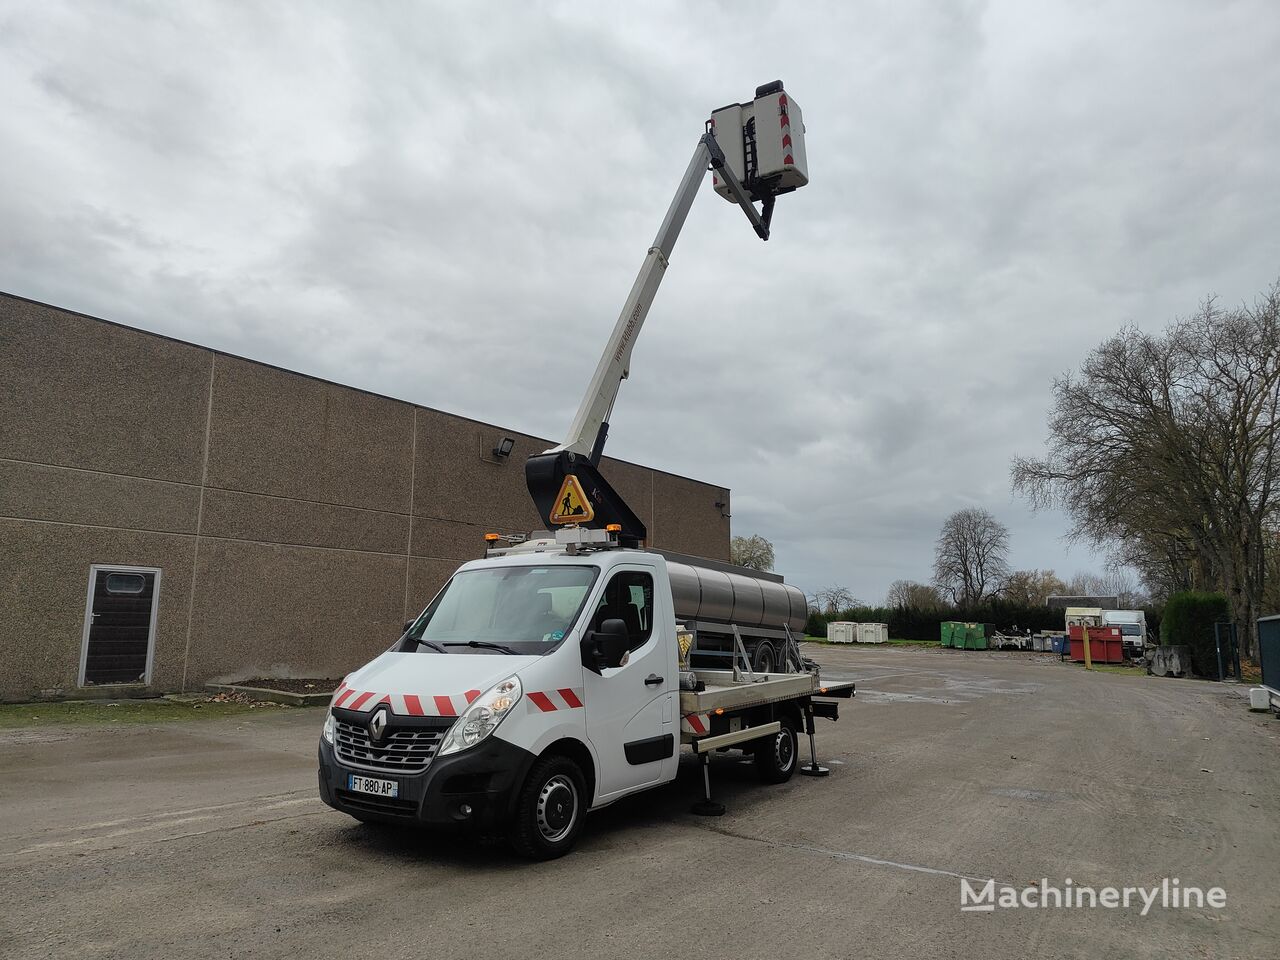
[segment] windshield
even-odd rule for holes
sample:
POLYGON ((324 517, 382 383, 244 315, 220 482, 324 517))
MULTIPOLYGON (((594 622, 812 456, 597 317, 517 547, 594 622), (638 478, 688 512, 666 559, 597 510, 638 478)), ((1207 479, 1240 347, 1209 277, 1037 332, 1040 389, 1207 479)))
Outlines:
POLYGON ((1120 624, 1122 635, 1127 636, 1141 636, 1142 632, 1140 624, 1120 624))
POLYGON ((598 572, 594 566, 512 566, 470 570, 457 573, 406 633, 405 640, 422 641, 416 649, 430 651, 433 646, 455 652, 473 652, 489 651, 541 655, 556 649, 576 620, 598 572))

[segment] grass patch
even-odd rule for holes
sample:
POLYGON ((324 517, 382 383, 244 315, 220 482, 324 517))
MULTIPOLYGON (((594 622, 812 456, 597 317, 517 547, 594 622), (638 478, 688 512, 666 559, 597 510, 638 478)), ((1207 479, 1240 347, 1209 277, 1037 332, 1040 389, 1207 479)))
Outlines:
POLYGON ((45 702, 20 704, 0 704, 0 730, 41 725, 96 725, 162 723, 302 709, 278 705, 230 701, 217 701, 205 698, 183 701, 156 699, 45 702))

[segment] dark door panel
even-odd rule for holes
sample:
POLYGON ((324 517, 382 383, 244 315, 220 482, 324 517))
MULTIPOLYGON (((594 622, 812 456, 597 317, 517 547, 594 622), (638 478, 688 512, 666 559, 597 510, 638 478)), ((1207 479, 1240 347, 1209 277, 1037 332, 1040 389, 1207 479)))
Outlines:
POLYGON ((144 682, 150 646, 152 612, 156 589, 156 573, 121 570, 98 569, 94 578, 84 677, 84 684, 123 684, 144 682))

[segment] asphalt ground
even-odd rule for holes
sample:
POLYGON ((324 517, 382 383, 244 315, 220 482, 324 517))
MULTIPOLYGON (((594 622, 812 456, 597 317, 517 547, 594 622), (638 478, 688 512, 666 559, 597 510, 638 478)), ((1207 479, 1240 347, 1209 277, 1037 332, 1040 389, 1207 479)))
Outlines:
POLYGON ((515 858, 502 847, 364 826, 321 805, 315 794, 315 749, 323 710, 301 709, 159 725, 41 726, 0 732, 0 957, 301 957, 403 958, 792 957, 1280 957, 1280 721, 1247 711, 1241 689, 1214 684, 1084 671, 1042 655, 913 649, 809 647, 828 673, 857 677, 860 691, 835 724, 820 720, 818 744, 831 776, 760 786, 749 763, 718 756, 712 769, 725 817, 701 819, 687 812, 698 787, 697 767, 687 758, 678 782, 591 815, 577 851, 559 861, 534 865, 515 858), (960 911, 960 876, 1012 885, 1154 886, 1164 878, 1227 892, 1225 908, 1131 909, 1035 908, 960 911))

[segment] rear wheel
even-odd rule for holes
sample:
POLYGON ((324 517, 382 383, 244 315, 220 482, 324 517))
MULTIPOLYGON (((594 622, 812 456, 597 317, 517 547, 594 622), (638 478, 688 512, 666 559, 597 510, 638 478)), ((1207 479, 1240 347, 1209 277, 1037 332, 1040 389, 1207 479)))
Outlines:
POLYGON ((758 673, 772 673, 776 666, 776 655, 773 645, 767 642, 762 642, 757 647, 754 655, 753 670, 758 673))
POLYGON ((517 852, 532 859, 547 860, 562 856, 572 848, 580 831, 587 804, 584 778, 577 764, 563 755, 540 758, 533 766, 518 797, 515 818, 510 837, 512 845, 517 852))
POLYGON ((766 783, 777 784, 783 783, 790 779, 796 768, 798 748, 797 727, 794 718, 786 715, 778 719, 781 727, 778 733, 759 743, 755 752, 755 762, 760 779, 766 783))

